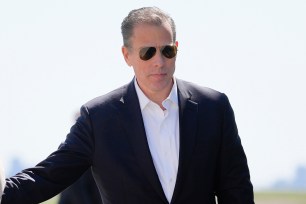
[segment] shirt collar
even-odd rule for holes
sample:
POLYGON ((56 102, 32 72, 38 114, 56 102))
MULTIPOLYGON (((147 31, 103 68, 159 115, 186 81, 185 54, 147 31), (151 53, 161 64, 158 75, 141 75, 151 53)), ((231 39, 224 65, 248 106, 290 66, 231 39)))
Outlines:
MULTIPOLYGON (((152 102, 143 92, 140 88, 137 82, 136 77, 134 79, 134 83, 137 95, 139 100, 141 111, 151 102, 152 102)), ((163 101, 169 100, 173 103, 177 105, 178 107, 178 98, 177 89, 177 85, 175 77, 173 77, 173 81, 174 81, 171 91, 169 94, 169 96, 163 101)))

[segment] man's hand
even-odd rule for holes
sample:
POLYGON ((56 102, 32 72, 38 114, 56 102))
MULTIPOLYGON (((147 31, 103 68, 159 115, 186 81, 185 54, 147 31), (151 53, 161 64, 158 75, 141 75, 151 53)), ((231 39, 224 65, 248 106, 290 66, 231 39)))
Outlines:
POLYGON ((5 176, 3 167, 1 163, 1 160, 0 162, 0 202, 1 204, 1 200, 3 192, 5 185, 5 176))

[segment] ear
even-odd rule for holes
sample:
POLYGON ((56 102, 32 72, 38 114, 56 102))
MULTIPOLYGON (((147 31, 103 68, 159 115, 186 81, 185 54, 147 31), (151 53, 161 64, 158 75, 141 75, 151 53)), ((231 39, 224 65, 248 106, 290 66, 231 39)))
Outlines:
POLYGON ((130 57, 129 59, 130 55, 129 50, 127 47, 123 46, 122 47, 122 53, 125 60, 128 66, 131 66, 130 57))
POLYGON ((175 42, 176 47, 178 47, 178 41, 175 42))

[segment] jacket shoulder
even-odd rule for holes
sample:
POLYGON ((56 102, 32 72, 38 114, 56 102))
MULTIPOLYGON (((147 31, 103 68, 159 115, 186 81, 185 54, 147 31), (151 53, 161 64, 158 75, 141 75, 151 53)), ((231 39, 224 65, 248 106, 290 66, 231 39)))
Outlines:
MULTIPOLYGON (((81 108, 80 114, 82 115, 82 113, 86 113, 86 115, 91 115, 92 118, 96 118, 96 117, 100 118, 100 116, 107 116, 109 117, 114 115, 114 114, 118 109, 122 103, 122 98, 124 94, 125 94, 127 90, 128 84, 126 84, 110 92, 92 99, 84 104, 81 108)), ((108 117, 103 117, 106 118, 108 117)))
POLYGON ((105 94, 92 99, 84 104, 83 106, 84 106, 90 109, 94 109, 100 107, 110 105, 119 101, 122 97, 127 88, 128 85, 125 85, 105 94))
POLYGON ((214 89, 196 84, 188 81, 185 81, 180 79, 176 81, 178 82, 177 83, 180 91, 187 92, 191 97, 191 99, 198 100, 203 100, 216 101, 214 102, 220 101, 227 100, 227 96, 223 93, 214 89))

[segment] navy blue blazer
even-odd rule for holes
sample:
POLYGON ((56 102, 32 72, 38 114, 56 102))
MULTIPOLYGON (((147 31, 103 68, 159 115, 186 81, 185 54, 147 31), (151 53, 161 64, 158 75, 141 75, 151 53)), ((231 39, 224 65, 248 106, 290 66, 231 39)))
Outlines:
MULTIPOLYGON (((26 204, 38 203, 56 195, 76 180, 90 167, 104 204, 164 204, 169 203, 165 196, 153 163, 148 145, 140 107, 133 81, 128 84, 107 94, 94 99, 81 107, 81 115, 71 129, 64 143, 47 158, 36 166, 25 170, 13 177, 7 179, 7 183, 3 197, 2 204, 26 204)), ((180 140, 179 164, 176 184, 171 204, 187 204, 192 203, 215 204, 215 196, 217 196, 218 204, 253 204, 253 191, 246 156, 243 149, 236 125, 233 111, 225 94, 187 82, 177 79, 179 103, 180 140)))

